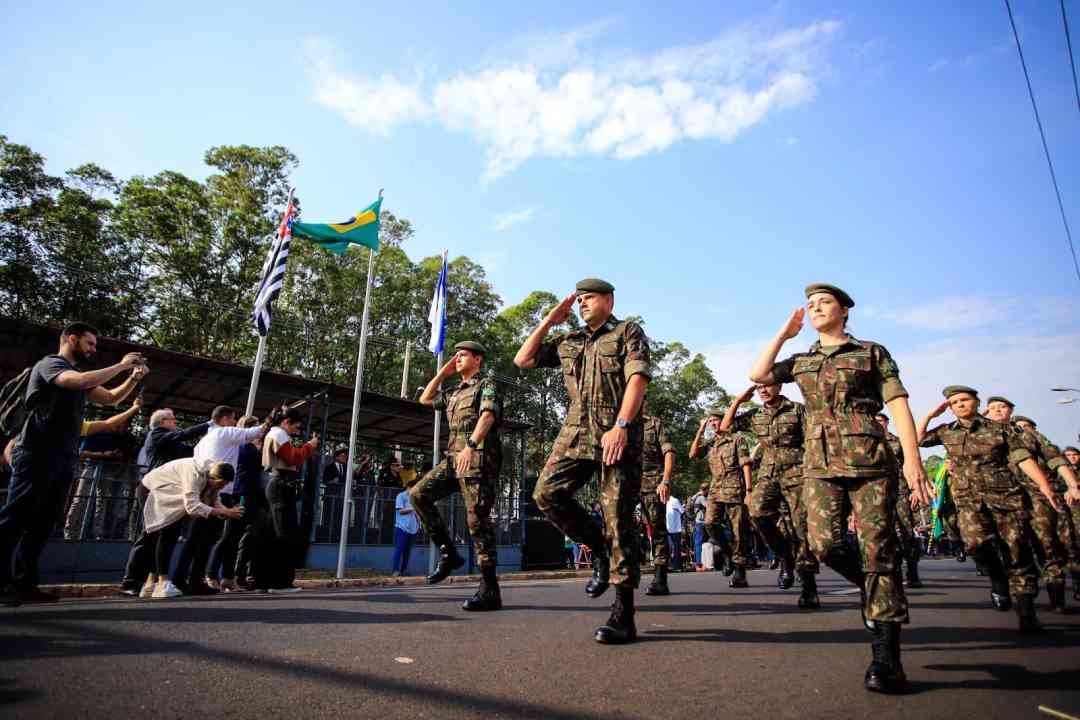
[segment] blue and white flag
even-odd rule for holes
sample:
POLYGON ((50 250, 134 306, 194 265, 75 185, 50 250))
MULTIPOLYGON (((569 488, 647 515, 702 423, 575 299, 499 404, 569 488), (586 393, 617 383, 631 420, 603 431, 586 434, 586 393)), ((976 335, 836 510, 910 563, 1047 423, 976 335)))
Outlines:
POLYGON ((428 347, 432 353, 437 354, 442 353, 445 337, 446 312, 447 296, 447 251, 444 251, 442 266, 433 297, 428 319, 431 326, 431 335, 428 347))
POLYGON ((293 192, 290 188, 286 211, 270 246, 263 268, 252 317, 253 324, 261 337, 268 336, 272 313, 272 304, 280 293, 285 275, 295 214, 295 206, 293 200, 293 192))

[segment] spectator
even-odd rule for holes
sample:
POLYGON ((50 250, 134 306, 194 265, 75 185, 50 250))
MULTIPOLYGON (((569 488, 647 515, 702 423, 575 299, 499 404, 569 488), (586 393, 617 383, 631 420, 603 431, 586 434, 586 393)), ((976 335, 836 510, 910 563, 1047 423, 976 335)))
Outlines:
POLYGON ((334 485, 339 485, 343 487, 346 480, 346 465, 348 458, 348 446, 344 445, 340 445, 335 448, 333 458, 333 462, 327 465, 323 471, 323 482, 325 486, 334 485))
POLYGON ((409 498, 409 486, 402 489, 398 494, 395 501, 395 522, 394 549, 392 575, 396 577, 408 574, 409 561, 413 542, 419 531, 419 521, 409 498))
POLYGON ((273 426, 266 436, 263 447, 263 467, 269 475, 266 491, 274 537, 276 568, 270 583, 270 592, 296 592, 302 588, 294 586, 295 572, 295 557, 299 543, 299 527, 296 512, 296 498, 300 490, 299 467, 313 455, 318 445, 318 436, 314 433, 311 440, 298 449, 291 444, 291 437, 300 434, 303 423, 303 415, 294 407, 274 413, 272 421, 273 426))
POLYGON ((12 454, 12 472, 7 503, 0 511, 0 603, 16 605, 22 602, 45 602, 58 600, 56 595, 42 592, 38 587, 37 562, 63 506, 72 479, 86 401, 114 407, 129 394, 147 370, 141 354, 129 353, 118 363, 100 370, 80 371, 75 368, 87 365, 96 356, 98 331, 86 323, 71 323, 61 332, 59 353, 47 356, 34 365, 25 396, 26 419, 12 454), (130 368, 131 374, 121 385, 111 391, 100 386, 130 368), (17 558, 21 576, 14 578, 11 572, 17 558))
POLYGON ((241 518, 244 512, 243 508, 228 508, 203 502, 204 497, 215 497, 219 489, 234 479, 233 467, 225 463, 213 463, 206 472, 201 472, 193 459, 184 458, 167 463, 144 476, 142 482, 150 491, 144 510, 144 537, 140 537, 138 544, 153 549, 154 558, 153 569, 140 595, 157 599, 178 597, 184 594, 168 577, 170 561, 185 517, 206 518, 212 517, 241 518))
MULTIPOLYGON (((238 542, 234 576, 239 589, 267 591, 268 585, 259 582, 260 576, 266 576, 266 571, 260 571, 260 550, 265 543, 269 521, 269 505, 266 498, 266 478, 262 468, 262 456, 263 438, 257 438, 239 449, 234 493, 238 496, 240 505, 245 508, 242 531, 238 542)), ((241 428, 253 427, 258 421, 254 416, 246 416, 238 423, 241 428)))
POLYGON ((666 506, 666 517, 672 570, 676 572, 681 571, 681 547, 684 507, 680 500, 673 493, 669 496, 666 506))
POLYGON ((705 537, 705 520, 707 509, 708 484, 704 483, 699 486, 699 491, 693 496, 690 503, 694 524, 693 542, 694 552, 694 562, 696 566, 702 566, 702 548, 705 537))
MULTIPOLYGON (((244 519, 225 519, 221 531, 219 539, 211 551, 206 583, 210 587, 227 592, 235 592, 241 588, 235 583, 239 542, 245 531, 246 525, 244 519), (221 577, 220 585, 218 580, 219 572, 221 577)), ((246 483, 251 483, 261 490, 261 463, 256 446, 250 442, 239 448, 236 470, 236 476, 233 482, 227 484, 219 491, 219 500, 222 506, 229 508, 241 505, 241 493, 240 488, 241 478, 246 483)), ((256 427, 259 423, 255 416, 244 416, 237 425, 241 429, 256 427)))
POLYGON ((162 408, 152 414, 150 420, 150 431, 144 442, 146 467, 149 471, 175 459, 192 457, 195 449, 188 442, 208 431, 214 422, 213 420, 182 430, 178 428, 178 422, 173 410, 168 408, 162 408))
POLYGON ((105 522, 106 500, 105 462, 118 462, 122 456, 118 433, 103 433, 86 437, 81 440, 79 451, 79 459, 83 461, 81 471, 66 518, 63 533, 65 541, 74 541, 81 538, 85 514, 92 493, 94 498, 94 514, 91 534, 98 540, 103 539, 105 522))

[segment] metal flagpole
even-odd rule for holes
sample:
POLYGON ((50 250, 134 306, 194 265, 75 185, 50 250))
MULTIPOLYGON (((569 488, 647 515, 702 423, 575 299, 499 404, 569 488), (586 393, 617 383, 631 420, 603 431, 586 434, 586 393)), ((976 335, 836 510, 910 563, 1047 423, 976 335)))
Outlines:
POLYGON ((412 346, 411 341, 407 341, 406 345, 403 371, 400 395, 402 399, 408 399, 408 380, 410 369, 412 346))
MULTIPOLYGON (((434 425, 433 444, 432 467, 437 466, 440 461, 440 441, 441 419, 442 412, 436 407, 434 411, 434 425)), ((429 536, 429 574, 434 572, 435 568, 435 563, 438 550, 433 540, 429 536)), ((436 357, 436 373, 443 367, 443 353, 441 350, 436 357)))
POLYGON ((366 347, 374 272, 375 250, 369 249, 368 273, 361 327, 350 431, 348 457, 346 467, 346 478, 344 491, 339 549, 336 577, 340 579, 344 578, 348 530, 348 523, 352 499, 351 495, 353 474, 352 470, 356 451, 356 443, 366 347))
POLYGON ((246 406, 245 415, 253 415, 254 406, 261 370, 265 356, 267 339, 267 335, 260 335, 260 339, 253 369, 252 377, 246 406))

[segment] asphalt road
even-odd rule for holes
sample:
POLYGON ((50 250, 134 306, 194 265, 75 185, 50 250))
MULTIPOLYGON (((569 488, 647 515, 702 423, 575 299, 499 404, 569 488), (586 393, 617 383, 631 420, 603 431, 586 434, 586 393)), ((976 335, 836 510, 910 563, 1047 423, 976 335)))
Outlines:
POLYGON ((458 718, 809 718, 1037 718, 1040 703, 1080 716, 1080 615, 1041 614, 1049 632, 1021 637, 1015 630, 1015 614, 989 610, 986 585, 970 565, 945 560, 922 563, 927 588, 910 592, 913 622, 904 630, 904 662, 913 690, 900 698, 864 692, 861 679, 871 653, 852 591, 834 574, 822 574, 823 609, 810 613, 795 608, 796 590, 777 591, 773 571, 753 571, 749 590, 731 590, 720 573, 673 574, 673 596, 656 599, 639 596, 639 642, 629 647, 599 646, 591 640, 592 630, 606 619, 610 593, 598 601, 585 598, 582 579, 504 584, 504 611, 469 615, 458 608, 471 591, 463 586, 404 588, 151 601, 67 601, 52 605, 0 610, 0 718, 116 718, 458 718))

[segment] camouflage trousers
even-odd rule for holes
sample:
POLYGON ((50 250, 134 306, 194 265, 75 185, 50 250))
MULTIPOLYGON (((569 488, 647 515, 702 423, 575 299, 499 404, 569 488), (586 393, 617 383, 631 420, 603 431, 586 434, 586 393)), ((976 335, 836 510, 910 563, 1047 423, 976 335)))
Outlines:
POLYGON ((750 521, 761 536, 770 550, 778 557, 794 557, 794 550, 790 537, 785 534, 781 528, 783 496, 779 480, 771 478, 757 481, 752 490, 749 505, 750 521))
POLYGON ((896 503, 896 532, 902 557, 906 559, 916 558, 922 549, 914 533, 916 525, 913 511, 910 504, 910 495, 906 493, 900 493, 896 503))
POLYGON ((960 529, 957 505, 951 500, 939 509, 939 518, 942 523, 943 532, 946 538, 955 543, 962 542, 962 537, 960 529))
POLYGON ((552 523, 575 542, 609 554, 611 562, 611 583, 636 589, 640 579, 639 554, 639 534, 634 515, 635 507, 640 498, 641 476, 640 454, 635 456, 632 448, 627 448, 620 463, 608 467, 595 460, 569 458, 557 444, 539 477, 533 496, 539 508, 552 523), (595 523, 587 511, 573 496, 597 474, 600 478, 599 486, 603 520, 602 526, 595 523))
POLYGON ((790 509, 790 515, 794 533, 793 550, 795 557, 797 571, 817 574, 820 568, 818 559, 811 550, 808 538, 808 519, 807 508, 804 497, 804 481, 802 477, 781 481, 781 487, 785 502, 790 509))
POLYGON ((444 459, 415 484, 409 491, 411 503, 429 538, 438 546, 452 542, 444 519, 436 506, 437 502, 450 496, 457 491, 461 492, 467 515, 468 528, 475 545, 478 563, 482 567, 497 566, 496 534, 491 515, 495 499, 496 478, 456 478, 452 466, 448 472, 448 460, 444 459))
POLYGON ((668 531, 666 521, 666 504, 662 502, 654 489, 651 491, 645 490, 640 494, 645 517, 651 532, 651 543, 654 567, 667 567, 670 563, 670 550, 668 540, 668 531))
POLYGON ((985 498, 958 499, 958 514, 961 534, 967 551, 977 563, 986 568, 991 580, 1003 573, 1008 576, 1009 594, 1015 599, 1037 593, 1037 572, 1028 539, 1028 514, 1019 498, 985 498))
POLYGON ((710 496, 707 500, 705 526, 706 531, 710 539, 715 545, 719 545, 724 553, 736 567, 746 567, 749 563, 747 552, 747 545, 750 528, 747 506, 742 502, 724 502, 713 499, 714 493, 710 490, 710 496), (724 519, 729 522, 733 540, 729 543, 724 533, 724 519))
POLYGON ((822 562, 866 592, 866 618, 876 621, 905 623, 909 621, 908 606, 901 579, 895 532, 895 486, 888 475, 872 478, 805 478, 804 495, 808 516, 808 539, 811 550, 822 562), (858 554, 845 540, 849 516, 853 516, 859 548, 858 554))
MULTIPOLYGON (((1025 487, 1031 502, 1030 528, 1032 548, 1041 567, 1041 576, 1044 583, 1049 584, 1064 583, 1066 570, 1069 564, 1069 549, 1072 545, 1071 524, 1064 523, 1043 494, 1025 487)), ((1059 505, 1064 505, 1064 499, 1058 496, 1059 505)))

